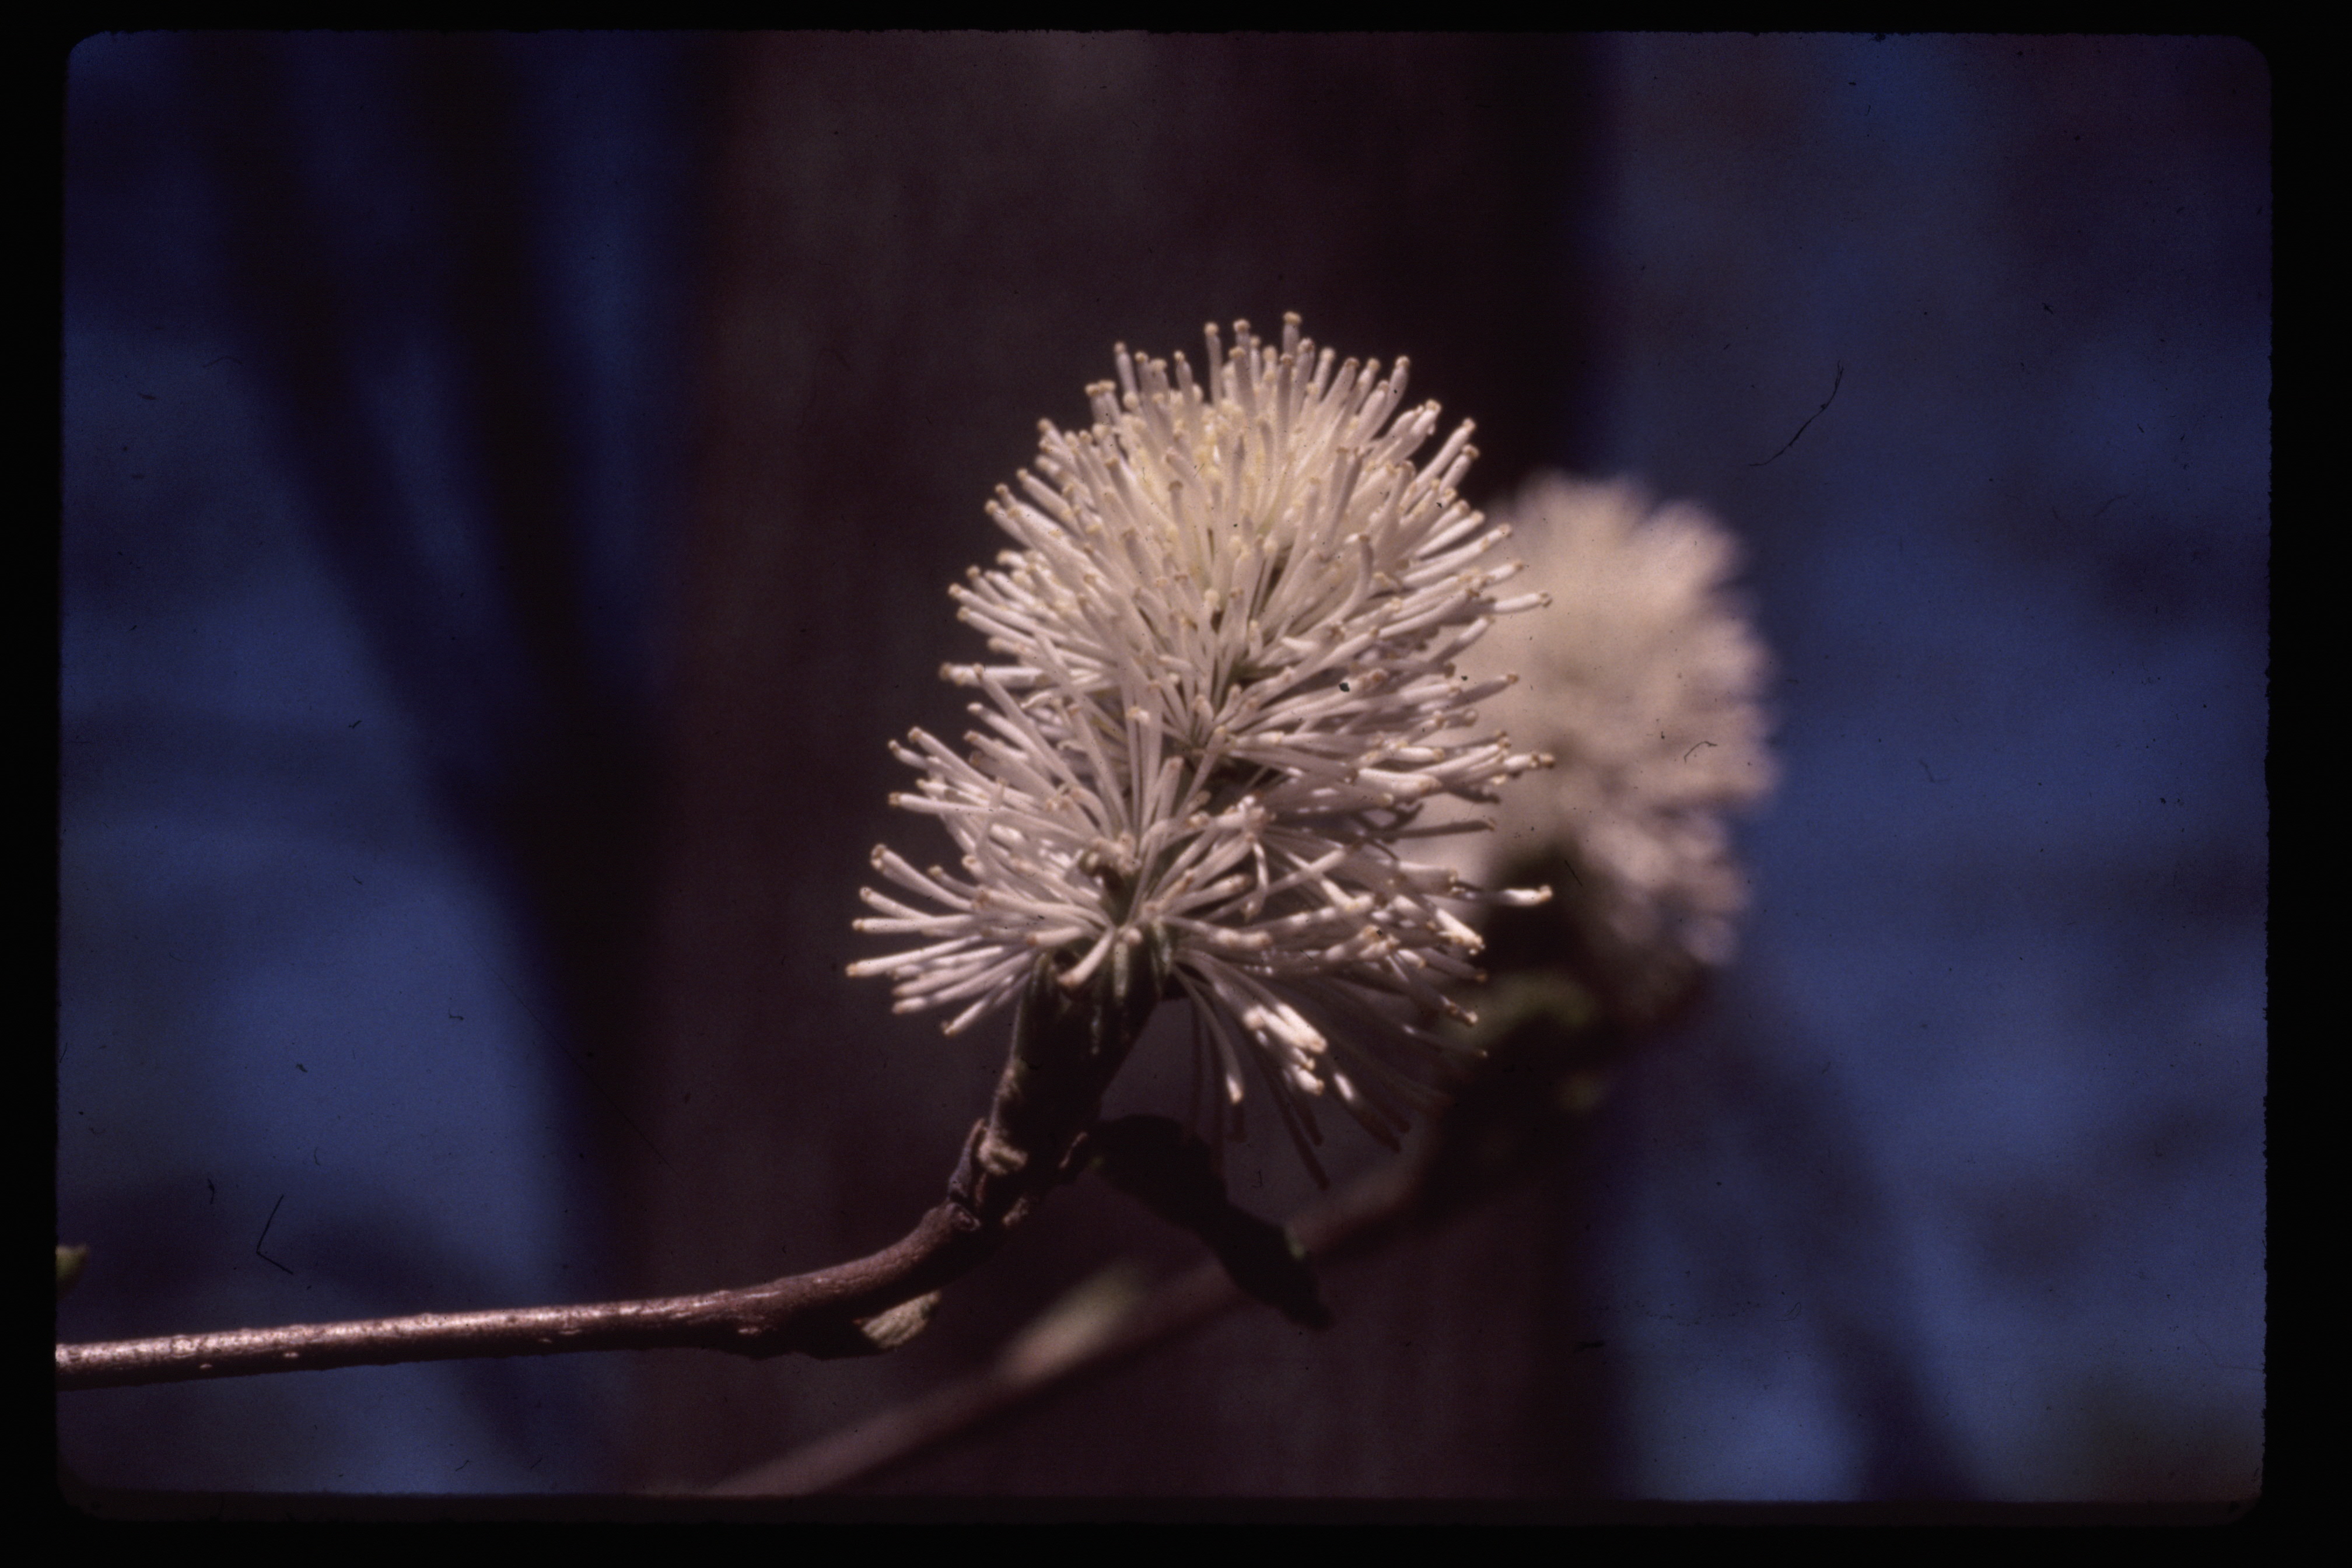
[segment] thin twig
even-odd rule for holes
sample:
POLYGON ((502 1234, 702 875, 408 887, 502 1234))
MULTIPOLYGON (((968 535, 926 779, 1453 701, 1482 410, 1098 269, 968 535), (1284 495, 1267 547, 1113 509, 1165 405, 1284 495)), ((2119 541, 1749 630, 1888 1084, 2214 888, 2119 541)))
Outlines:
MULTIPOLYGON (((1092 1309, 1053 1309, 1008 1343, 990 1366, 714 1484, 705 1496, 802 1496, 831 1490, 879 1472, 1041 1395, 1080 1374, 1101 1370, 1188 1331, 1247 1300, 1221 1264, 1210 1259, 1133 1300, 1105 1300, 1092 1309)), ((1386 1163, 1332 1199, 1301 1213, 1289 1228, 1318 1262, 1357 1249, 1409 1212, 1419 1188, 1419 1172, 1407 1163, 1386 1163)))
POLYGON ((968 1135, 946 1197, 897 1243, 859 1260, 746 1288, 667 1299, 367 1320, 56 1346, 56 1388, 68 1391, 353 1366, 632 1349, 705 1348, 761 1359, 793 1352, 830 1358, 891 1350, 921 1331, 939 1290, 982 1261, 1068 1172, 1074 1148, 1096 1115, 1102 1092, 1152 1010, 1157 987, 1107 966, 1099 984, 1073 994, 1048 963, 1041 962, 1014 1022, 1013 1045, 987 1117, 968 1135))
POLYGON ((743 1289, 664 1299, 501 1310, 443 1313, 56 1346, 56 1388, 64 1391, 229 1377, 266 1373, 456 1359, 552 1354, 604 1350, 700 1347, 761 1358, 795 1352, 821 1356, 867 1353, 889 1347, 910 1325, 887 1314, 936 1290, 980 1262, 1000 1239, 979 1217, 952 1199, 929 1210, 906 1238, 856 1262, 743 1289))

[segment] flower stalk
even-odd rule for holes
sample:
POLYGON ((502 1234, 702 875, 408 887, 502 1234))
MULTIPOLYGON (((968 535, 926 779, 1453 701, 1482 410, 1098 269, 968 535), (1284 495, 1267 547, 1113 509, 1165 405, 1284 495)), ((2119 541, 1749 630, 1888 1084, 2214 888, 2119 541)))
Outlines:
POLYGON ((1128 959, 1103 968, 1094 984, 1072 994, 1040 959, 1013 1031, 1013 1044, 987 1118, 972 1126, 945 1196, 898 1242, 859 1260, 745 1288, 671 1298, 304 1324, 56 1347, 55 1386, 65 1391, 382 1364, 625 1350, 701 1348, 761 1359, 795 1352, 825 1359, 878 1353, 908 1342, 926 1327, 942 1289, 985 1260, 1055 1184, 1074 1173, 1074 1152, 1097 1111, 1102 1092, 1150 1015, 1160 980, 1149 963, 1128 959))

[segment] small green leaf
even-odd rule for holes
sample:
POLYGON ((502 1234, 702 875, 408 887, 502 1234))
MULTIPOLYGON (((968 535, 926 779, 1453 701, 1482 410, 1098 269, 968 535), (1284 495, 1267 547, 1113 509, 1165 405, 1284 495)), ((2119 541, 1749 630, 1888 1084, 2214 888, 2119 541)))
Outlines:
POLYGON ((1089 1134, 1096 1167, 1109 1184, 1134 1197, 1160 1217, 1199 1237, 1219 1259, 1237 1286, 1248 1294, 1278 1309, 1292 1321, 1318 1329, 1330 1326, 1332 1315, 1321 1300, 1310 1258, 1288 1230, 1233 1205, 1206 1145, 1168 1118, 1136 1114, 1099 1125, 1089 1134))
POLYGON ((57 1296, 61 1300, 81 1277, 89 1250, 88 1247, 58 1245, 56 1248, 57 1296))

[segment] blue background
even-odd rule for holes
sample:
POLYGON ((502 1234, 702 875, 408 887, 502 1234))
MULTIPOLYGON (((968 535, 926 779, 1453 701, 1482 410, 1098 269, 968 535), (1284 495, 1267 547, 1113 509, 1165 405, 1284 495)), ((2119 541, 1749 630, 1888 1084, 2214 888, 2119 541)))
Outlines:
POLYGON ((1780 659, 1782 794, 1748 837, 1760 893, 1745 954, 1703 1039, 1646 1059, 1625 1137, 1618 1315, 1642 1349, 1632 1436, 1648 1488, 1673 1496, 1854 1497, 1907 1484, 1999 1497, 2252 1495, 2259 1476, 2262 1409, 2269 252, 2265 72, 2252 48, 2231 40, 1654 38, 1614 42, 1615 153, 1601 250, 1627 324, 1601 419, 1606 465, 1707 502, 1748 535, 1762 624, 1780 659))

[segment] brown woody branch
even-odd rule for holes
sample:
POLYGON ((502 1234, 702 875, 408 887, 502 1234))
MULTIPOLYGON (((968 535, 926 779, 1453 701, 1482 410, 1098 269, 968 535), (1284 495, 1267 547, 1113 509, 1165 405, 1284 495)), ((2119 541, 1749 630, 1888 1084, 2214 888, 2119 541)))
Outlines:
POLYGON ((56 1346, 56 1388, 64 1391, 377 1364, 631 1349, 701 1348, 759 1358, 798 1352, 824 1358, 875 1353, 910 1340, 927 1323, 939 1290, 984 1260, 1054 1185, 1066 1179, 1105 1089, 1157 1003, 1160 979, 1123 963, 1104 966, 1097 982, 1073 994, 1042 961, 1015 1017, 1013 1047, 987 1119, 972 1127, 945 1197, 896 1244, 854 1262, 740 1289, 664 1299, 343 1321, 56 1346))
MULTIPOLYGON (((1083 1375, 1099 1371, 1179 1336, 1249 1299, 1218 1261, 1204 1261, 1134 1299, 1111 1298, 1074 1311, 1055 1308, 1006 1347, 992 1364, 706 1489, 712 1496, 798 1496, 829 1491, 883 1471, 1083 1375)), ((1412 1214, 1422 1170, 1395 1163, 1377 1170, 1340 1194, 1297 1216, 1287 1228, 1320 1263, 1367 1247, 1412 1214)))
POLYGON ((926 1213, 908 1235, 887 1248, 847 1264, 742 1289, 663 1299, 499 1310, 444 1313, 57 1346, 56 1386, 61 1391, 248 1375, 263 1373, 470 1358, 553 1354, 607 1350, 698 1347, 761 1358, 793 1352, 835 1357, 887 1350, 920 1329, 933 1293, 992 1253, 1003 1234, 952 1197, 926 1213))

